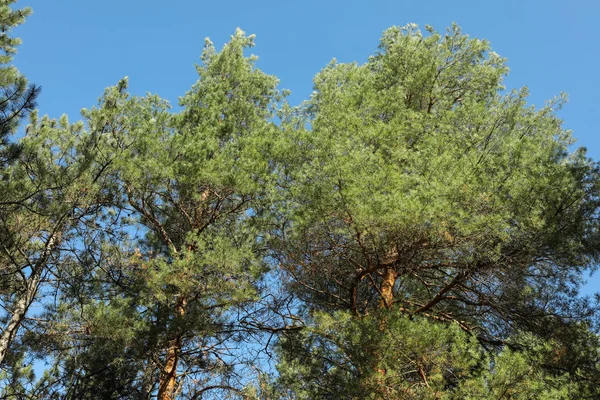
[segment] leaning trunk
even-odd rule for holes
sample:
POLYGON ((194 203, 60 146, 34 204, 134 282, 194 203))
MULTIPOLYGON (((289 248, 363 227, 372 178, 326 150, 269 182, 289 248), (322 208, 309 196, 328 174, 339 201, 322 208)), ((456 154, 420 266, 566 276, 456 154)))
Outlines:
POLYGON ((28 310, 35 298, 40 282, 40 278, 41 268, 34 271, 27 282, 25 282, 25 290, 16 301, 11 317, 3 331, 0 337, 0 365, 4 364, 3 363, 9 348, 16 335, 21 324, 25 317, 28 310))

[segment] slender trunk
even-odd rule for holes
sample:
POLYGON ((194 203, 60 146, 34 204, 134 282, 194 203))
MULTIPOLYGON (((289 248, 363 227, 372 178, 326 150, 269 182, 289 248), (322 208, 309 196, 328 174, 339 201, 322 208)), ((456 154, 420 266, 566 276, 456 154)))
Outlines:
POLYGON ((0 337, 0 365, 2 365, 9 348, 16 335, 21 324, 25 317, 30 306, 34 300, 39 286, 41 273, 41 268, 37 268, 25 283, 26 289, 17 300, 14 306, 11 317, 3 331, 0 337))
MULTIPOLYGON (((0 337, 0 367, 3 363, 9 348, 17 333, 19 328, 36 296, 41 281, 41 277, 51 252, 61 239, 62 234, 57 228, 46 241, 44 250, 35 263, 31 267, 31 273, 28 278, 25 278, 23 284, 25 290, 15 302, 11 317, 3 331, 0 337)), ((62 218, 57 227, 62 226, 62 218)))
POLYGON ((396 280, 399 274, 394 270, 390 268, 387 268, 382 275, 383 281, 380 287, 380 291, 381 297, 379 305, 379 308, 391 308, 393 301, 394 294, 393 291, 396 280))
MULTIPOLYGON (((175 390, 177 378, 177 371, 182 342, 182 335, 179 328, 177 328, 177 332, 178 332, 174 338, 170 340, 165 359, 164 369, 160 376, 159 389, 157 397, 157 400, 174 400, 175 396, 175 390)), ((176 319, 182 319, 185 313, 185 308, 187 304, 186 298, 182 296, 178 300, 175 306, 176 319)))

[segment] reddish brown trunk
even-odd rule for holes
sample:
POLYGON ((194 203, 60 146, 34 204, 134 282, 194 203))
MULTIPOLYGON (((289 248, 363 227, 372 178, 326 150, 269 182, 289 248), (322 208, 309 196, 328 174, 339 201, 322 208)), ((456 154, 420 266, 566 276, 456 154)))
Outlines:
MULTIPOLYGON (((159 389, 157 397, 157 400, 174 400, 175 396, 175 391, 177 379, 177 370, 180 352, 181 352, 181 335, 180 333, 169 342, 169 347, 166 354, 165 360, 164 369, 160 376, 159 389)), ((185 297, 181 297, 177 302, 174 310, 177 318, 183 318, 187 301, 185 297)))
POLYGON ((171 340, 169 349, 167 350, 166 361, 163 372, 161 375, 158 395, 157 400, 173 400, 174 396, 176 381, 176 372, 178 364, 178 361, 181 344, 180 338, 171 340))
POLYGON ((383 277, 383 281, 380 287, 380 291, 381 297, 379 305, 379 308, 390 308, 393 303, 393 299, 394 295, 393 290, 398 274, 395 270, 387 268, 384 272, 383 277))
MULTIPOLYGON (((386 268, 382 276, 383 281, 379 289, 381 297, 379 304, 379 308, 391 308, 393 304, 394 296, 393 290, 398 274, 394 269, 386 268)), ((377 368, 377 370, 380 375, 378 378, 380 388, 384 393, 386 390, 386 382, 387 370, 384 368, 377 368)), ((384 332, 386 325, 386 318, 382 318, 379 323, 379 330, 384 332)), ((378 364, 381 359, 380 348, 374 354, 374 358, 378 364)))

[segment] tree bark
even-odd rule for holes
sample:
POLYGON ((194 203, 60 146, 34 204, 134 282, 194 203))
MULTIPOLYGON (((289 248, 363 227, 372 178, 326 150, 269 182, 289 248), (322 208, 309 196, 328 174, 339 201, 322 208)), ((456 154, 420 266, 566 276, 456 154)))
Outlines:
POLYGON ((23 282, 24 290, 16 301, 13 308, 11 317, 1 334, 0 339, 0 365, 2 365, 11 344, 17 334, 22 322, 27 314, 29 308, 35 299, 41 281, 41 277, 51 252, 53 248, 57 245, 60 240, 61 236, 60 232, 55 231, 47 240, 43 252, 35 263, 31 267, 31 273, 23 282))
POLYGON ((23 321, 30 306, 34 300, 39 286, 41 273, 41 268, 36 268, 25 283, 25 290, 17 300, 14 306, 11 317, 3 331, 0 337, 0 365, 2 365, 11 344, 15 337, 22 322, 23 321))
MULTIPOLYGON (((174 400, 177 378, 177 370, 182 344, 182 335, 179 328, 177 328, 177 332, 178 332, 174 338, 170 340, 165 359, 164 368, 160 376, 159 389, 157 397, 157 400, 174 400)), ((176 303, 175 308, 176 319, 180 319, 184 316, 187 303, 186 297, 181 296, 176 303)))
MULTIPOLYGON (((383 309, 385 308, 389 309, 393 306, 394 294, 393 290, 397 278, 399 274, 394 270, 390 268, 386 268, 381 276, 383 280, 379 289, 380 295, 379 309, 383 309)), ((383 395, 387 390, 386 380, 387 374, 387 370, 379 365, 382 358, 381 349, 377 349, 373 355, 373 360, 375 363, 377 369, 378 375, 377 379, 383 395)), ((379 330, 383 332, 386 328, 387 316, 382 316, 382 318, 379 322, 379 330)))
POLYGON ((383 281, 380 287, 380 293, 381 297, 379 305, 379 308, 391 308, 393 301, 394 295, 393 291, 396 280, 399 274, 394 270, 390 268, 386 268, 382 275, 383 281))

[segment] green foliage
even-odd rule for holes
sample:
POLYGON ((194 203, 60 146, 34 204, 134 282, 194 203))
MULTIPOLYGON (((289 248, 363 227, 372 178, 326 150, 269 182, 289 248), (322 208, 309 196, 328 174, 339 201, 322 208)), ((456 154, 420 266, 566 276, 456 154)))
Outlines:
POLYGON ((20 149, 18 145, 9 142, 9 134, 14 133, 22 119, 25 115, 36 107, 36 98, 40 92, 40 87, 28 84, 27 79, 13 66, 8 64, 12 61, 12 57, 16 52, 16 47, 21 43, 20 39, 9 36, 9 32, 15 27, 23 23, 26 17, 31 14, 31 9, 27 7, 16 11, 11 6, 17 0, 1 0, 0 5, 0 49, 4 54, 0 55, 0 168, 16 158, 20 149))
POLYGON ((298 147, 296 169, 290 168, 288 206, 293 223, 282 245, 285 267, 296 277, 307 281, 316 297, 319 290, 329 295, 323 301, 364 312, 378 305, 376 289, 385 270, 393 270, 397 275, 397 305, 414 310, 439 304, 435 294, 446 295, 447 313, 454 307, 470 307, 500 315, 496 307, 532 307, 543 296, 553 299, 545 307, 561 307, 553 302, 557 291, 570 294, 583 269, 593 266, 598 257, 596 210, 597 168, 585 155, 584 150, 568 153, 573 140, 554 114, 555 104, 538 111, 525 107, 526 90, 503 95, 499 81, 506 70, 498 56, 488 54, 486 42, 466 39, 456 27, 443 37, 436 34, 425 37, 410 27, 405 31, 394 29, 385 32, 381 51, 363 66, 331 64, 315 78, 316 91, 307 107, 311 130, 297 133, 291 146, 298 147), (411 79, 420 80, 418 93, 427 93, 427 100, 414 105, 411 79), (410 63, 425 58, 436 74, 421 77, 423 65, 410 63), (411 51, 410 62, 395 62, 405 51, 411 51), (390 71, 386 63, 392 63, 403 70, 390 71), (490 284, 484 288, 476 284, 481 279, 490 284), (381 101, 389 105, 384 112, 381 101), (347 297, 356 290, 356 297, 347 297))
MULTIPOLYGON (((195 85, 180 99, 181 111, 173 112, 168 102, 156 95, 130 96, 127 77, 106 90, 95 108, 81 110, 85 122, 70 123, 65 115, 58 120, 33 114, 17 152, 2 144, 0 180, 0 305, 7 311, 2 315, 0 396, 20 398, 115 398, 408 399, 575 399, 598 397, 599 340, 595 304, 577 296, 583 271, 594 269, 600 258, 598 168, 581 149, 571 151, 574 140, 555 115, 565 99, 561 96, 540 110, 527 106, 527 89, 506 92, 502 80, 509 69, 485 40, 468 38, 455 24, 444 34, 410 25, 385 30, 378 51, 363 65, 332 62, 315 77, 313 96, 298 109, 288 106, 275 78, 255 68, 256 57, 246 55, 255 39, 238 29, 220 52, 207 39, 195 85), (44 375, 36 378, 31 365, 36 360, 50 363, 44 375), (29 307, 37 301, 45 308, 33 318, 29 307), (274 363, 261 371, 263 353, 274 363)), ((11 66, 0 70, 0 85, 9 99, 0 131, 3 139, 32 106, 36 92, 11 66)), ((8 0, 0 4, 0 26, 6 31, 21 22, 29 11, 13 11, 8 0)), ((6 65, 19 41, 0 35, 6 65)))
MULTIPOLYGON (((304 301, 305 319, 316 313, 348 312, 359 322, 385 307, 415 318, 425 328, 424 318, 436 324, 457 326, 479 340, 481 348, 499 349, 523 333, 561 349, 552 362, 536 363, 550 371, 561 371, 594 387, 593 376, 598 367, 598 338, 585 333, 594 322, 595 305, 576 296, 584 269, 595 269, 598 259, 598 166, 585 156, 585 148, 570 152, 573 140, 554 113, 564 101, 560 97, 538 111, 526 105, 527 88, 506 93, 501 82, 508 69, 485 41, 467 38, 455 25, 444 36, 428 28, 425 36, 411 24, 404 28, 391 28, 384 33, 378 52, 364 65, 331 63, 315 77, 315 91, 307 105, 282 125, 290 141, 282 150, 281 207, 284 227, 272 242, 281 266, 288 276, 288 288, 304 301)), ((384 396, 373 388, 344 390, 369 379, 333 379, 339 386, 328 381, 319 388, 329 397, 350 398, 353 390, 384 396)), ((338 347, 322 346, 318 369, 309 380, 299 372, 297 381, 310 386, 330 377, 328 363, 338 347)), ((314 369, 315 365, 299 354, 294 367, 314 369)), ((398 391, 411 383, 409 379, 390 385, 398 391)), ((319 318, 313 328, 327 337, 319 318)), ((521 355, 517 351, 511 359, 518 370, 521 355)), ((322 396, 313 386, 304 397, 322 396)), ((283 342, 284 353, 290 358, 295 352, 284 348, 294 342, 283 342)))
POLYGON ((303 399, 321 398, 326 399, 566 399, 580 397, 579 387, 566 372, 552 374, 542 369, 544 354, 553 350, 552 345, 543 343, 532 337, 522 338, 529 348, 516 351, 506 348, 499 352, 485 351, 474 336, 467 334, 456 324, 442 324, 418 317, 409 318, 397 311, 385 311, 362 318, 356 318, 347 313, 337 312, 332 315, 317 313, 309 328, 299 334, 285 337, 281 344, 283 360, 278 366, 280 376, 277 385, 283 393, 293 393, 292 398, 303 399))
POLYGON ((80 245, 79 231, 96 213, 106 199, 102 189, 102 167, 93 163, 97 143, 93 136, 82 130, 82 124, 69 124, 65 116, 58 121, 44 117, 40 119, 33 112, 27 134, 20 142, 22 150, 18 160, 3 170, 4 179, 0 181, 0 191, 4 195, 0 213, 0 240, 2 244, 0 255, 1 280, 0 303, 6 312, 2 314, 2 356, 0 362, 7 373, 6 380, 12 383, 6 389, 14 390, 18 382, 30 388, 33 396, 54 392, 54 388, 48 388, 49 382, 55 382, 56 369, 52 370, 52 375, 44 376, 36 383, 31 376, 27 375, 27 384, 21 382, 26 378, 20 371, 22 366, 33 362, 35 354, 31 351, 39 346, 33 332, 38 330, 52 332, 52 315, 47 319, 28 319, 39 316, 29 311, 33 304, 56 293, 48 282, 52 280, 59 282, 67 266, 69 252, 80 245))
POLYGON ((253 44, 253 38, 239 30, 218 54, 208 40, 198 70, 199 80, 181 100, 183 110, 176 114, 170 112, 168 104, 157 96, 131 97, 126 93, 127 79, 107 90, 98 107, 82 111, 90 130, 100 136, 99 159, 107 160, 105 173, 112 181, 107 187, 112 200, 98 222, 85 232, 91 237, 85 248, 89 265, 81 266, 75 261, 67 279, 74 286, 62 296, 68 306, 56 310, 64 327, 81 326, 84 334, 65 336, 52 346, 62 349, 61 340, 75 340, 79 345, 56 355, 78 382, 78 393, 110 383, 101 393, 123 396, 139 391, 144 397, 160 389, 156 381, 168 381, 168 364, 173 361, 178 375, 176 390, 191 396, 205 386, 219 386, 236 390, 235 366, 246 361, 227 350, 243 337, 237 320, 244 305, 257 299, 261 276, 266 272, 264 241, 266 217, 263 212, 268 182, 273 180, 273 164, 268 161, 268 150, 279 132, 271 121, 274 105, 281 98, 276 89, 277 80, 254 68, 254 57, 244 57, 244 50, 253 44), (118 233, 138 230, 141 234, 106 234, 106 227, 118 233), (103 239, 94 243, 93 236, 103 239))

